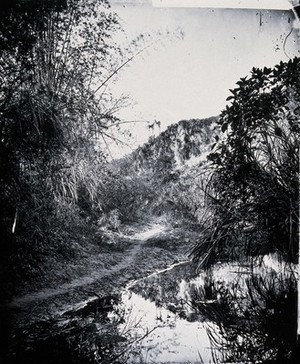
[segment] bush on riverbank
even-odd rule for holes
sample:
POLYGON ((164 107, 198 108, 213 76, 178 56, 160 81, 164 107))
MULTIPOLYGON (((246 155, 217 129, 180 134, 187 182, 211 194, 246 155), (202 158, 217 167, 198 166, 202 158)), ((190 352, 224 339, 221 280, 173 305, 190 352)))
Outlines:
POLYGON ((233 362, 259 362, 264 363, 275 362, 296 363, 299 349, 297 342, 297 283, 295 277, 291 275, 272 271, 261 275, 253 272, 246 278, 242 287, 242 279, 238 282, 229 282, 217 281, 211 277, 205 285, 206 289, 195 293, 191 303, 195 310, 213 324, 208 330, 212 346, 213 355, 216 363, 233 362), (210 294, 206 295, 209 290, 210 294))
POLYGON ((296 58, 286 63, 282 62, 272 69, 267 68, 261 69, 253 68, 251 76, 240 79, 228 99, 231 103, 221 114, 219 124, 224 136, 217 142, 213 151, 208 157, 211 162, 212 174, 207 187, 207 208, 211 215, 210 221, 205 227, 193 252, 193 256, 200 266, 207 266, 219 260, 228 259, 237 259, 252 255, 278 251, 289 261, 296 262, 298 258, 299 241, 299 152, 300 130, 299 118, 300 104, 300 59, 296 58))

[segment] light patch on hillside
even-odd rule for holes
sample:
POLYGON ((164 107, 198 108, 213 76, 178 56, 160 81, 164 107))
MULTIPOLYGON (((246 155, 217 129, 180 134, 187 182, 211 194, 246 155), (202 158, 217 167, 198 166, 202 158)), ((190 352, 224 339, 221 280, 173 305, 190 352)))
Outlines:
POLYGON ((147 240, 156 236, 160 234, 166 230, 166 226, 165 225, 157 224, 152 225, 149 229, 142 232, 135 233, 132 237, 131 235, 131 239, 138 240, 147 240))

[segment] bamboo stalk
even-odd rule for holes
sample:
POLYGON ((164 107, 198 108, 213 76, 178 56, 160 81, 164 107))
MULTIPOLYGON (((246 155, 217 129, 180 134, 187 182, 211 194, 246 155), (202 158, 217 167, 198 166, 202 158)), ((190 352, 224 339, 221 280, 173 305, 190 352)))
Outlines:
POLYGON ((16 226, 18 215, 18 208, 16 208, 14 220, 12 228, 12 232, 14 235, 16 227, 16 226))

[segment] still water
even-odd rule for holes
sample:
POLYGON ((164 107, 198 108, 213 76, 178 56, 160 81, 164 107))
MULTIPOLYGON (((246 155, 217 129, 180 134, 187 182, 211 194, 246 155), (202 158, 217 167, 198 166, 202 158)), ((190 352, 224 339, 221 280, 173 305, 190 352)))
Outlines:
POLYGON ((285 265, 272 256, 267 256, 250 264, 217 264, 211 271, 197 273, 194 266, 186 262, 178 264, 139 280, 131 283, 122 291, 120 302, 110 314, 110 319, 114 320, 116 313, 123 316, 123 321, 117 325, 121 336, 126 338, 128 346, 126 363, 184 363, 261 362, 274 359, 279 356, 286 358, 291 356, 295 327, 293 323, 295 307, 295 288, 291 278, 293 268, 285 265), (287 337, 288 345, 282 336, 291 333, 287 337))
POLYGON ((298 362, 297 329, 297 282, 296 267, 285 264, 274 256, 265 256, 247 263, 216 264, 211 270, 198 272, 190 262, 177 263, 170 267, 128 284, 121 292, 108 296, 93 298, 71 307, 54 319, 35 322, 31 326, 19 327, 12 335, 12 344, 9 349, 7 363, 14 364, 24 363, 39 364, 81 364, 96 363, 100 364, 161 363, 265 363, 276 362, 293 363, 298 362))
POLYGON ((127 291, 122 294, 122 301, 125 308, 125 324, 120 325, 119 329, 121 334, 126 336, 133 343, 131 347, 128 362, 157 362, 161 363, 170 362, 182 362, 198 363, 202 360, 206 363, 211 362, 211 357, 210 342, 207 333, 205 323, 197 321, 192 322, 184 318, 180 318, 178 313, 174 313, 162 306, 159 306, 154 302, 144 298, 133 292, 127 291))

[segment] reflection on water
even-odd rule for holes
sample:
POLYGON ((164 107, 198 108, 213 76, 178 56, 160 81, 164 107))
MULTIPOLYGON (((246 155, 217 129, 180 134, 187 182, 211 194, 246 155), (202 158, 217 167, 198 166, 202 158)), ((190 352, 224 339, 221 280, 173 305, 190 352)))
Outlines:
POLYGON ((126 336, 132 344, 130 350, 128 358, 128 362, 148 362, 152 363, 181 362, 185 362, 196 363, 203 362, 207 363, 211 361, 210 343, 204 323, 198 322, 190 322, 160 305, 159 307, 155 302, 145 298, 133 292, 125 291, 122 296, 123 304, 125 308, 125 323, 119 326, 120 333, 126 336))
POLYGON ((128 339, 128 362, 158 363, 175 362, 234 363, 281 361, 291 364, 296 357, 296 339, 297 311, 295 267, 288 266, 270 255, 246 264, 218 264, 210 271, 197 274, 191 264, 183 264, 157 274, 152 275, 136 282, 121 294, 121 298, 124 317, 124 322, 118 326, 119 333, 128 339))
POLYGON ((247 264, 217 264, 208 272, 196 273, 194 266, 187 263, 174 265, 173 267, 134 282, 119 294, 94 298, 84 302, 52 320, 44 320, 25 327, 20 327, 12 333, 7 362, 11 364, 28 363, 35 364, 72 364, 99 363, 103 364, 146 363, 165 363, 169 362, 184 363, 266 363, 275 362, 292 363, 297 361, 296 325, 297 321, 297 303, 295 267, 285 265, 272 257, 265 257, 247 264))
POLYGON ((297 301, 296 280, 294 276, 287 277, 284 272, 278 273, 274 271, 264 275, 252 274, 245 278, 246 287, 241 288, 237 285, 226 285, 219 282, 217 286, 213 280, 210 282, 212 294, 218 298, 209 304, 196 295, 193 301, 193 306, 216 325, 207 330, 213 346, 214 362, 219 363, 243 363, 247 362, 254 363, 273 362, 292 363, 297 362, 297 301))

